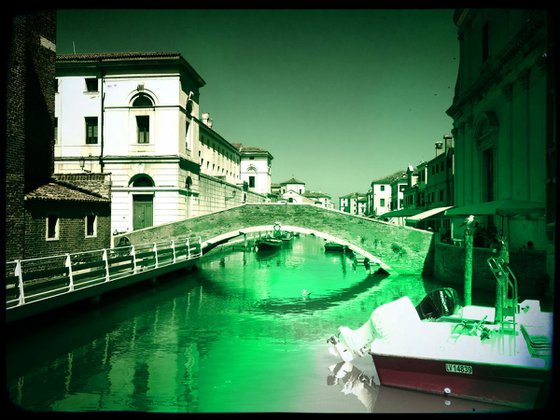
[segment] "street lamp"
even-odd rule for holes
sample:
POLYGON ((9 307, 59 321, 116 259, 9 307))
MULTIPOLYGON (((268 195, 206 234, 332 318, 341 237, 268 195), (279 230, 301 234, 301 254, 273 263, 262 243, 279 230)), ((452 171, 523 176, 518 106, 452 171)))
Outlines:
POLYGON ((80 169, 81 167, 82 171, 87 173, 91 172, 90 170, 86 170, 85 167, 85 157, 82 156, 79 161, 80 169))

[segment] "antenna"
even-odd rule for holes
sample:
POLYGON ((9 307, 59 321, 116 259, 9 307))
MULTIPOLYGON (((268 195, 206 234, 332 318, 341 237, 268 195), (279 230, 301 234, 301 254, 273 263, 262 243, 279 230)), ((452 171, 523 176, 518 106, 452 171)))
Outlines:
POLYGON ((76 50, 75 43, 73 40, 73 50, 74 54, 76 54, 76 50))

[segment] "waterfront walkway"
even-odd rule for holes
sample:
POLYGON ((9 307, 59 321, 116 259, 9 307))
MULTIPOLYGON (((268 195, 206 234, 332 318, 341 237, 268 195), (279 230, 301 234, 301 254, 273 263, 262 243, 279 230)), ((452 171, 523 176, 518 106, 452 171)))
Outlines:
POLYGON ((166 273, 191 266, 202 256, 204 247, 200 237, 183 237, 172 240, 145 244, 129 245, 78 253, 73 253, 33 259, 11 261, 6 263, 6 322, 10 322, 85 299, 97 297, 104 293, 142 281, 156 278, 166 273))

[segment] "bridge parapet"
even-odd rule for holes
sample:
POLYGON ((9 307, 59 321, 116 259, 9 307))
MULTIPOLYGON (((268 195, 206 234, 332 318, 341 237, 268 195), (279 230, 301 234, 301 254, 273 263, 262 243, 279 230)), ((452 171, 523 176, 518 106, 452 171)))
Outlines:
POLYGON ((369 253, 400 274, 420 274, 431 275, 433 264, 432 232, 391 224, 373 219, 357 216, 334 210, 329 210, 318 206, 297 204, 246 204, 234 208, 193 218, 131 232, 125 235, 134 244, 187 236, 200 236, 205 240, 218 237, 229 232, 240 231, 248 228, 278 223, 282 226, 299 227, 331 235, 369 253))

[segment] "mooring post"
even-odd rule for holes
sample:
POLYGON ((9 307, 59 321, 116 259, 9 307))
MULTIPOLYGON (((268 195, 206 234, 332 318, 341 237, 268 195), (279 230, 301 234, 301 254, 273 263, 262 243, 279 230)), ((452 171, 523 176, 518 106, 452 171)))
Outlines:
MULTIPOLYGON (((507 296, 507 291, 509 278, 508 277, 508 273, 504 270, 501 274, 501 281, 496 281, 495 313, 495 322, 503 322, 503 313, 504 303, 507 296)), ((507 241, 502 237, 499 241, 498 258, 498 262, 503 261, 504 264, 509 264, 509 249, 507 241)))
POLYGON ((468 216, 464 233, 465 237, 465 255, 464 278, 464 306, 472 305, 472 275, 473 253, 473 232, 471 226, 474 220, 474 216, 468 216))

